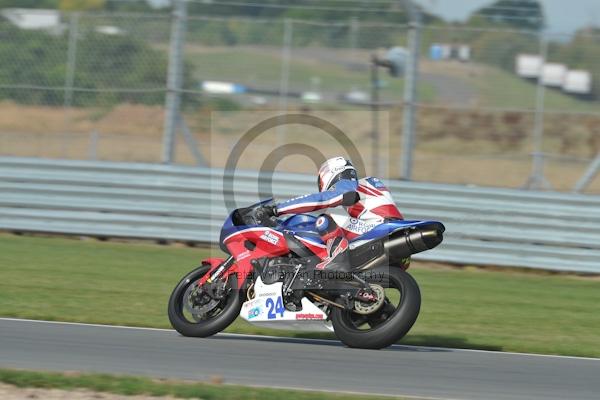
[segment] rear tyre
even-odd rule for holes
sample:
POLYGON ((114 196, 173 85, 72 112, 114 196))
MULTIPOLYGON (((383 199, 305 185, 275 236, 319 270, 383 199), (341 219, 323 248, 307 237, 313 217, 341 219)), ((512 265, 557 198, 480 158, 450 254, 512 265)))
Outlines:
POLYGON ((217 304, 208 314, 205 319, 194 319, 186 316, 184 302, 189 301, 186 297, 189 291, 190 286, 195 285, 198 280, 209 271, 210 266, 202 266, 187 274, 178 284, 173 291, 168 302, 168 314, 169 320, 173 328, 183 336, 196 337, 207 337, 215 334, 223 330, 233 322, 239 314, 242 304, 241 292, 237 288, 237 279, 235 273, 230 276, 227 284, 231 289, 228 296, 217 304))
POLYGON ((341 341, 349 347, 371 349, 379 349, 387 347, 401 339, 411 328, 417 319, 420 309, 421 299, 419 287, 412 276, 399 268, 391 267, 384 269, 377 269, 366 273, 365 280, 370 283, 383 286, 386 290, 386 300, 383 307, 370 315, 359 315, 351 311, 333 307, 331 314, 331 319, 335 334, 341 341), (397 303, 393 298, 399 297, 397 303))

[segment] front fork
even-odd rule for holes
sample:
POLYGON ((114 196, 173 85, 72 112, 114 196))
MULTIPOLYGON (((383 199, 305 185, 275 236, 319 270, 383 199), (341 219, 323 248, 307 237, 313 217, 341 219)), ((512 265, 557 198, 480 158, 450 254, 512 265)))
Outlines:
POLYGON ((231 256, 221 263, 217 265, 213 265, 209 271, 202 277, 200 279, 198 283, 201 285, 207 283, 209 284, 219 279, 230 267, 234 265, 235 261, 234 257, 231 256))

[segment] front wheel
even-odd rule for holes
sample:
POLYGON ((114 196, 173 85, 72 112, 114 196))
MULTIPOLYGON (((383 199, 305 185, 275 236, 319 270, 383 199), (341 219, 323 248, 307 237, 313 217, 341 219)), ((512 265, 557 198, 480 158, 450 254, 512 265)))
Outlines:
POLYGON ((202 266, 187 274, 178 284, 173 291, 168 302, 168 317, 173 328, 183 336, 198 337, 207 337, 215 334, 223 330, 233 322, 239 314, 242 304, 240 293, 237 289, 237 279, 234 273, 223 287, 227 294, 220 299, 215 299, 210 296, 196 282, 209 271, 210 266, 202 266))
POLYGON ((360 314, 356 312, 338 308, 332 308, 331 319, 335 334, 343 343, 350 347, 370 349, 380 349, 391 345, 399 340, 410 330, 417 318, 420 310, 421 298, 419 287, 412 276, 399 268, 391 267, 385 269, 378 269, 366 272, 365 280, 373 287, 380 287, 380 292, 384 297, 382 305, 369 314, 360 314))

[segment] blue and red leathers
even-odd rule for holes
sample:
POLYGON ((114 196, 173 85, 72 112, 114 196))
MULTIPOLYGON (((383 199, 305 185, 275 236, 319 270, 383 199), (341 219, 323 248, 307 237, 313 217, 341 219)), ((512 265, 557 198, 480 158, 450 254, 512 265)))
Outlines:
POLYGON ((278 215, 289 214, 296 214, 315 211, 323 209, 344 206, 349 216, 342 217, 335 215, 321 214, 317 220, 316 227, 327 247, 327 257, 319 264, 318 268, 330 268, 346 270, 350 268, 347 251, 349 247, 348 240, 360 235, 389 219, 403 219, 402 215, 396 206, 389 191, 378 178, 369 177, 358 180, 342 179, 335 183, 329 190, 299 197, 277 204, 276 208, 278 215))

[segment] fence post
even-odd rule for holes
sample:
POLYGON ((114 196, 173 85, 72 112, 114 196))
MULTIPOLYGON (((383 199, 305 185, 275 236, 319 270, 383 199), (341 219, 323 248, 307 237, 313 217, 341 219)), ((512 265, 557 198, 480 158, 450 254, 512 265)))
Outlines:
POLYGON ((165 116, 163 138, 163 145, 162 162, 169 164, 174 161, 175 149, 175 138, 180 112, 183 71, 183 47, 185 39, 187 12, 186 0, 174 0, 174 4, 171 31, 169 55, 169 60, 167 76, 167 92, 165 100, 165 116))
POLYGON ((98 149, 99 133, 97 130, 93 130, 90 134, 89 138, 88 159, 96 161, 98 158, 98 149))
MULTIPOLYGON (((533 133, 532 138, 533 143, 532 164, 532 168, 531 173, 525 185, 526 188, 533 189, 538 189, 550 187, 544 176, 544 161, 543 146, 544 124, 545 87, 542 81, 541 70, 538 78, 536 90, 536 98, 533 133)), ((540 30, 540 47, 541 65, 543 66, 546 62, 548 50, 548 41, 543 32, 540 30)))
MULTIPOLYGON (((284 18, 284 27, 282 48, 281 59, 282 57, 281 66, 281 71, 279 93, 279 104, 280 112, 286 112, 288 105, 289 80, 291 52, 293 33, 293 20, 289 18, 284 18)), ((277 147, 281 146, 285 141, 285 137, 286 129, 284 125, 280 125, 277 130, 277 147)))
POLYGON ((75 80, 77 49, 77 42, 79 30, 79 21, 80 15, 77 11, 70 14, 67 54, 67 62, 65 76, 65 83, 63 104, 64 110, 64 128, 62 148, 63 157, 66 157, 67 153, 67 148, 70 137, 69 136, 71 128, 71 109, 73 101, 73 92, 75 80))
POLYGON ((349 45, 351 52, 352 61, 355 62, 358 60, 357 52, 358 44, 359 22, 358 17, 351 17, 349 23, 349 45))
POLYGON ((198 166, 202 166, 207 165, 202 154, 199 149, 199 145, 196 139, 193 135, 181 114, 179 114, 178 122, 178 126, 188 147, 198 166))
POLYGON ((73 98, 73 89, 75 77, 77 46, 77 42, 79 19, 79 12, 73 12, 70 16, 67 57, 67 61, 65 79, 64 106, 66 108, 71 107, 73 98))
POLYGON ((410 16, 410 20, 408 36, 408 48, 409 56, 405 71, 404 93, 403 100, 403 115, 401 171, 401 178, 405 180, 411 180, 412 176, 412 172, 413 154, 415 142, 415 119, 417 96, 418 65, 419 59, 420 41, 421 19, 420 10, 415 5, 409 6, 410 16))
POLYGON ((379 157, 379 147, 380 143, 379 126, 379 67, 377 64, 377 60, 376 55, 373 55, 370 63, 371 75, 371 113, 372 117, 371 148, 371 166, 372 170, 371 173, 375 176, 381 176, 379 157))
POLYGON ((600 154, 598 154, 594 160, 590 164, 586 171, 578 181, 573 189, 574 192, 578 193, 584 190, 592 181, 595 177, 600 171, 600 154))

